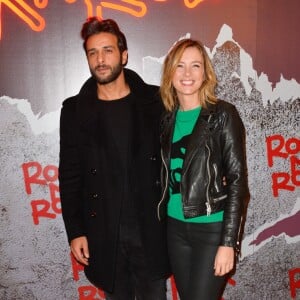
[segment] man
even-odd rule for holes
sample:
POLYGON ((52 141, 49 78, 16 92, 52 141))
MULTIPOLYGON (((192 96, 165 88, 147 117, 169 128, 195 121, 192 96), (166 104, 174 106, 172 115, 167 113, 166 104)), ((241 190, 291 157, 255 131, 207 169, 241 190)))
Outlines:
POLYGON ((85 82, 78 95, 64 101, 61 114, 60 135, 60 156, 59 173, 61 200, 63 217, 72 253, 79 262, 85 266, 85 274, 92 283, 104 290, 107 299, 145 299, 153 300, 166 299, 165 280, 169 274, 165 236, 165 224, 158 221, 156 210, 160 195, 160 187, 159 122, 162 109, 157 87, 145 84, 137 74, 125 68, 128 57, 126 38, 114 20, 101 20, 94 17, 87 20, 82 27, 81 35, 84 41, 84 47, 92 77, 85 82))

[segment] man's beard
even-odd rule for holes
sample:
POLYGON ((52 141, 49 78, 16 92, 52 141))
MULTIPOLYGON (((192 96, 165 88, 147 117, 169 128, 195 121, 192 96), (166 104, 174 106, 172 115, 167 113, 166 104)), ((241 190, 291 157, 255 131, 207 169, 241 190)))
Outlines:
POLYGON ((90 71, 92 75, 96 80, 99 84, 107 84, 112 82, 116 80, 122 72, 123 68, 123 67, 121 60, 118 64, 112 67, 107 65, 100 65, 96 66, 93 70, 91 68, 90 71), (109 75, 103 76, 98 76, 96 70, 101 67, 108 68, 112 71, 111 72, 109 75))

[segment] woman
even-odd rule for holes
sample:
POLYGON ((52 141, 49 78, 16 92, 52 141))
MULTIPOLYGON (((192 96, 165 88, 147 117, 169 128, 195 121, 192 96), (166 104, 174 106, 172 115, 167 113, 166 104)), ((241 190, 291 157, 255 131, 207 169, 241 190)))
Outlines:
POLYGON ((163 195, 158 207, 158 211, 160 219, 168 215, 168 243, 170 260, 176 284, 181 300, 206 300, 219 299, 225 285, 228 273, 233 269, 235 261, 235 252, 237 248, 239 232, 244 204, 248 195, 245 152, 244 127, 235 107, 227 102, 217 99, 214 92, 216 84, 216 77, 210 60, 202 44, 197 41, 189 39, 185 39, 176 43, 167 56, 164 63, 160 93, 167 113, 162 122, 161 142, 163 163, 162 174, 163 195))

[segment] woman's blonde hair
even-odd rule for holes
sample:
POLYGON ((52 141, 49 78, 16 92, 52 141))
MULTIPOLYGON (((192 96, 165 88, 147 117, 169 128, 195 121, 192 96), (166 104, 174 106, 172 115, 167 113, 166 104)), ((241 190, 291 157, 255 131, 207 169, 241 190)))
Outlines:
POLYGON ((179 104, 177 94, 172 82, 177 66, 185 50, 190 47, 194 47, 198 49, 203 58, 204 64, 204 80, 199 90, 199 97, 200 105, 204 107, 206 106, 206 101, 213 104, 217 102, 217 99, 215 95, 215 89, 217 82, 215 73, 212 64, 204 47, 200 42, 195 40, 189 39, 184 39, 177 42, 172 48, 166 57, 163 66, 161 82, 160 91, 163 103, 167 111, 173 111, 179 104))

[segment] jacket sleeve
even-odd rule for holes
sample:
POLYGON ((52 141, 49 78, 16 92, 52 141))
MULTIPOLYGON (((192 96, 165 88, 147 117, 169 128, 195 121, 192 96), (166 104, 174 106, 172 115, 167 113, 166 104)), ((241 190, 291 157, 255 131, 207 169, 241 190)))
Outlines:
POLYGON ((224 119, 223 128, 221 136, 223 162, 224 174, 226 181, 228 196, 225 202, 223 227, 223 231, 221 245, 228 246, 236 248, 238 243, 241 225, 241 221, 246 203, 249 196, 247 178, 246 156, 245 145, 245 130, 242 122, 236 109, 233 105, 227 105, 228 108, 224 110, 224 119))
POLYGON ((62 212, 64 222, 69 242, 77 237, 85 235, 83 215, 84 210, 83 208, 81 182, 81 172, 79 156, 78 130, 79 126, 76 116, 76 97, 65 100, 61 111, 60 124, 60 142, 59 165, 59 181, 62 212))

